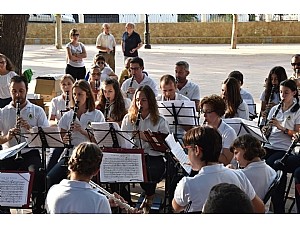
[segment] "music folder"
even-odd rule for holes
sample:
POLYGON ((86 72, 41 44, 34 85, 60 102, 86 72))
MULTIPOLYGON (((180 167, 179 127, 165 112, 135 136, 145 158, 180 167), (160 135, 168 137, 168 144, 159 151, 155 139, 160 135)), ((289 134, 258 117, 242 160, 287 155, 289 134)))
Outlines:
POLYGON ((9 148, 2 150, 0 150, 0 160, 1 160, 11 157, 15 155, 21 150, 27 146, 28 144, 27 142, 23 142, 19 144, 9 148))
POLYGON ((3 171, 0 171, 0 206, 14 207, 19 208, 29 208, 31 192, 32 192, 33 181, 34 177, 34 173, 33 172, 25 171, 16 171, 7 170, 3 171))
POLYGON ((154 149, 152 150, 158 151, 164 153, 169 149, 167 145, 165 143, 165 138, 169 135, 164 133, 158 132, 153 132, 150 130, 146 130, 148 131, 144 131, 144 134, 147 139, 147 141, 151 146, 154 149))

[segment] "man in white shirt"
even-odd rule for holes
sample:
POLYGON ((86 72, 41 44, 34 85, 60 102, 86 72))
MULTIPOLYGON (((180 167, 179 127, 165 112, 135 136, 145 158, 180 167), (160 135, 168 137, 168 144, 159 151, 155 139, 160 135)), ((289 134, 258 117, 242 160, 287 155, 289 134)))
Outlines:
POLYGON ((105 60, 105 62, 109 65, 111 69, 115 72, 115 54, 116 42, 114 37, 111 33, 110 35, 110 26, 108 23, 104 23, 102 26, 102 28, 103 32, 99 34, 96 40, 96 48, 99 49, 99 53, 100 53, 104 56, 105 60))

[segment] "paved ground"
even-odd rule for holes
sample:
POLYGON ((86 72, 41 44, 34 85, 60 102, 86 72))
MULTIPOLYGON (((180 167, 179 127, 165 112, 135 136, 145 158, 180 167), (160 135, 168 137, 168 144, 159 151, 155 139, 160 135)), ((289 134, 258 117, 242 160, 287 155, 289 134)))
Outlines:
MULTIPOLYGON (((166 74, 170 74, 174 75, 174 67, 176 62, 180 60, 185 60, 190 63, 190 80, 200 85, 201 97, 214 93, 220 94, 222 82, 232 70, 240 70, 244 75, 244 88, 252 94, 259 109, 260 104, 259 97, 263 89, 264 79, 268 76, 269 70, 275 66, 283 66, 286 70, 288 75, 292 75, 292 70, 290 64, 291 56, 299 51, 300 45, 296 44, 283 45, 279 44, 268 44, 246 45, 239 44, 235 50, 230 49, 230 45, 174 45, 152 45, 152 49, 140 48, 140 56, 144 59, 145 65, 145 69, 157 82, 162 75, 166 74)), ((52 73, 64 73, 64 69, 66 64, 65 49, 58 50, 52 45, 27 45, 24 52, 23 69, 31 68, 34 73, 34 77, 41 75, 52 73)), ((116 73, 119 74, 123 68, 123 57, 120 46, 117 46, 116 61, 116 73)), ((88 68, 92 62, 93 55, 98 53, 94 45, 86 45, 88 56, 85 62, 88 68)), ((34 86, 30 86, 32 90, 34 86)), ((293 213, 296 213, 294 208, 293 213)))

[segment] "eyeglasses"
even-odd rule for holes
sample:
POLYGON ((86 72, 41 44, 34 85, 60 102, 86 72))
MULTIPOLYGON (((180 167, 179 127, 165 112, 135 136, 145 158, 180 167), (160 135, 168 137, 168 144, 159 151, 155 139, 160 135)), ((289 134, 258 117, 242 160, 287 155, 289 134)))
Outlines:
POLYGON ((99 64, 97 65, 104 64, 106 63, 102 61, 100 61, 96 63, 99 64))
POLYGON ((139 67, 130 67, 130 70, 139 70, 141 68, 139 67))
POLYGON ((74 34, 71 36, 79 36, 79 34, 74 34))
POLYGON ((205 110, 207 111, 200 109, 200 113, 203 114, 209 114, 216 111, 213 110, 209 111, 207 110, 205 110))
POLYGON ((291 63, 292 66, 300 66, 300 62, 296 63, 291 63))

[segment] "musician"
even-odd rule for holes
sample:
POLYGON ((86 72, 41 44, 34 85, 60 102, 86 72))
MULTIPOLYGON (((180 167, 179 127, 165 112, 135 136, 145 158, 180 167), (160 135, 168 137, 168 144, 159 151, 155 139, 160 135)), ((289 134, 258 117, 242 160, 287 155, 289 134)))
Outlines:
POLYGON ((95 101, 97 101, 99 96, 100 86, 102 79, 101 81, 101 76, 102 76, 100 67, 97 65, 92 65, 89 72, 90 72, 90 76, 88 80, 89 83, 92 89, 94 95, 95 101))
MULTIPOLYGON (((262 146, 260 141, 253 136, 249 134, 245 134, 235 139, 231 147, 230 146, 230 150, 234 155, 234 159, 237 160, 239 167, 245 174, 251 183, 256 193, 261 199, 265 199, 264 198, 270 186, 274 180, 276 176, 276 171, 268 165, 266 163, 262 158, 266 153, 265 150, 262 146)), ((267 213, 269 209, 270 202, 268 202, 265 207, 267 213)))
POLYGON ((225 113, 226 106, 225 102, 222 98, 222 97, 217 95, 213 94, 214 95, 206 96, 201 100, 200 105, 200 112, 205 115, 204 116, 205 119, 204 122, 216 129, 217 129, 220 134, 222 138, 222 150, 220 154, 219 161, 219 162, 225 164, 223 165, 227 165, 230 164, 233 158, 233 156, 231 152, 230 151, 230 147, 233 142, 237 137, 235 130, 230 126, 222 120, 222 117, 225 113))
POLYGON ((138 88, 134 94, 132 103, 129 109, 122 122, 121 130, 126 131, 136 131, 138 132, 133 132, 133 136, 135 136, 135 143, 138 144, 138 147, 143 148, 146 155, 145 158, 147 169, 147 174, 149 183, 140 183, 141 187, 145 192, 145 198, 140 208, 143 208, 144 213, 149 213, 154 197, 157 184, 162 178, 165 171, 165 163, 163 153, 153 150, 142 132, 149 129, 154 132, 159 132, 167 134, 170 132, 168 123, 164 117, 159 114, 157 103, 155 98, 155 94, 151 88, 147 85, 138 88), (137 133, 139 133, 141 140, 138 140, 138 136, 137 133))
MULTIPOLYGON (((12 99, 11 103, 7 105, 2 109, 0 109, 0 132, 1 130, 0 142, 5 150, 6 149, 18 144, 16 139, 20 137, 22 143, 26 140, 19 135, 29 131, 31 127, 37 126, 40 127, 47 127, 49 124, 44 110, 40 107, 31 103, 27 100, 28 84, 26 77, 20 76, 17 75, 11 78, 9 89, 12 99), (18 99, 20 103, 20 118, 16 121, 16 103, 18 99), (15 126, 20 125, 20 130, 15 126)), ((22 150, 22 159, 15 160, 15 156, 0 161, 0 170, 7 170, 34 171, 34 177, 32 199, 32 213, 43 213, 44 197, 43 193, 44 189, 44 174, 41 169, 42 165, 40 153, 38 149, 32 149, 26 148, 22 150)))
MULTIPOLYGON (((291 139, 294 134, 299 131, 300 127, 300 114, 298 92, 296 84, 294 80, 288 79, 280 83, 280 94, 282 103, 278 104, 271 108, 268 117, 268 124, 262 128, 263 132, 267 132, 271 129, 267 144, 263 145, 266 150, 266 155, 264 158, 266 161, 266 163, 276 170, 277 169, 274 164, 275 161, 283 157, 286 152, 291 144, 291 139), (278 112, 276 116, 275 116, 274 112, 278 112)), ((276 190, 276 196, 272 197, 272 201, 274 208, 274 213, 285 213, 284 202, 284 195, 287 179, 287 172, 292 173, 299 166, 300 162, 299 156, 289 156, 286 163, 285 171, 279 186, 276 190)))
MULTIPOLYGON (((72 109, 64 114, 60 120, 58 124, 61 133, 61 137, 64 143, 67 144, 71 143, 71 145, 76 146, 83 142, 89 141, 96 142, 93 136, 88 134, 89 124, 92 122, 104 122, 105 120, 103 115, 101 111, 95 109, 95 102, 92 90, 88 82, 82 79, 74 83, 72 87, 72 91, 73 95, 71 100, 71 104, 73 107, 78 103, 78 109, 74 116, 74 110, 72 109), (71 131, 71 135, 67 132, 71 131)), ((48 188, 54 184, 59 183, 59 181, 66 177, 66 167, 62 166, 68 158, 68 156, 66 156, 57 163, 47 174, 47 182, 48 188)), ((70 148, 69 155, 71 152, 70 148)), ((68 150, 64 151, 67 152, 68 150)))
POLYGON ((262 92, 260 96, 261 104, 261 109, 260 113, 263 118, 267 117, 269 111, 273 106, 278 104, 280 102, 279 85, 281 82, 287 79, 287 75, 285 70, 283 67, 279 66, 274 66, 270 71, 268 76, 266 80, 265 87, 264 91, 262 92), (274 87, 274 90, 272 94, 272 91, 272 87, 274 87))
POLYGON ((188 204, 190 207, 188 212, 198 212, 202 211, 203 206, 207 198, 212 187, 220 183, 225 183, 234 184, 243 190, 247 194, 251 201, 254 208, 254 212, 259 213, 264 213, 264 205, 260 198, 256 194, 250 182, 245 175, 245 174, 239 171, 227 168, 223 164, 219 164, 219 158, 222 147, 222 140, 221 136, 216 129, 209 126, 201 127, 201 126, 190 129, 183 138, 185 147, 188 149, 188 157, 192 167, 196 164, 200 164, 200 170, 198 174, 193 177, 183 177, 177 185, 172 203, 173 209, 177 212, 183 211, 188 204))
POLYGON ((123 97, 123 94, 120 88, 118 81, 115 79, 107 78, 107 79, 103 81, 101 87, 100 92, 99 99, 98 103, 96 100, 96 108, 100 110, 101 112, 105 114, 106 120, 106 121, 111 122, 116 122, 120 125, 131 104, 131 100, 128 98, 123 97))
POLYGON ((224 100, 226 104, 226 109, 224 117, 227 118, 232 118, 237 117, 249 120, 249 111, 248 106, 244 100, 242 98, 240 92, 240 88, 239 83, 235 78, 231 77, 228 77, 222 84, 222 86, 221 95, 224 100))
MULTIPOLYGON (((53 214, 69 214, 73 213, 80 214, 110 214, 111 210, 110 206, 116 206, 113 199, 108 200, 105 196, 97 191, 97 189, 93 189, 89 183, 93 176, 97 174, 99 170, 103 155, 101 150, 98 145, 90 142, 82 142, 74 150, 68 162, 68 168, 69 170, 68 179, 64 179, 58 184, 52 186, 48 192, 46 200, 46 208, 48 213, 53 214)), ((115 197, 124 201, 118 194, 114 194, 115 197)))
POLYGON ((136 89, 142 86, 148 85, 153 91, 156 97, 158 95, 158 91, 157 86, 154 80, 150 77, 143 71, 144 69, 144 62, 142 58, 138 57, 134 57, 130 62, 130 69, 132 76, 132 77, 124 81, 121 87, 121 90, 126 94, 128 98, 132 99, 136 89))

